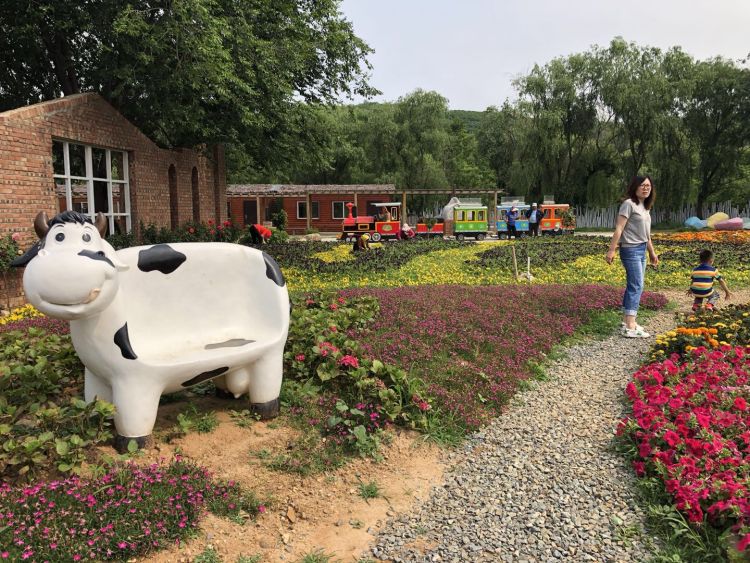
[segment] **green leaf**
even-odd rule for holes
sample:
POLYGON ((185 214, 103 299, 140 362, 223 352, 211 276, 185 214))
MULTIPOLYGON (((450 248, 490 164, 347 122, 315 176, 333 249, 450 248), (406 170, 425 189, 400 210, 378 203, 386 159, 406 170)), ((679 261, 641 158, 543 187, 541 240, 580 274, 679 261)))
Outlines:
POLYGON ((69 444, 65 441, 61 440, 56 440, 56 444, 55 448, 58 455, 63 456, 67 455, 70 450, 69 444))

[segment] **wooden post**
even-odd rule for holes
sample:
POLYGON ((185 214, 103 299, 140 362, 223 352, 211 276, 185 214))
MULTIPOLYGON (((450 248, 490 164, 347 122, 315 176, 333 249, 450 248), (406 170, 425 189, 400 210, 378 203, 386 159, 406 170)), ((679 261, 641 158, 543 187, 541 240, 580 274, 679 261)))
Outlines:
POLYGON ((530 264, 530 256, 527 256, 527 279, 529 286, 531 283, 530 264))
POLYGON ((358 201, 357 194, 358 193, 354 192, 353 197, 353 202, 354 206, 357 210, 357 216, 359 216, 358 201))
POLYGON ((311 204, 311 199, 309 191, 306 194, 306 228, 308 232, 311 230, 311 217, 312 213, 311 204))
MULTIPOLYGON (((402 191, 402 199, 401 224, 403 225, 406 221, 407 214, 406 201, 406 191, 402 191)), ((416 226, 415 229, 416 231, 416 226)))
POLYGON ((519 280, 518 275, 517 260, 515 248, 515 243, 513 243, 512 246, 512 256, 514 273, 516 282, 520 281, 519 280))
POLYGON ((261 219, 261 198, 260 196, 256 196, 256 224, 262 224, 261 219))

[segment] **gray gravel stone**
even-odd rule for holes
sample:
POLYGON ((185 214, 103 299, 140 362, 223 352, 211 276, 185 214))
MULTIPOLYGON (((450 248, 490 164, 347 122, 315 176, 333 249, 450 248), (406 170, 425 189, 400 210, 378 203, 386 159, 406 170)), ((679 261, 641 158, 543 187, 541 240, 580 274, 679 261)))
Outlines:
MULTIPOLYGON (((623 390, 654 339, 627 339, 617 336, 568 348, 564 358, 547 364, 546 371, 552 379, 516 397, 506 413, 472 436, 462 449, 447 456, 452 465, 443 487, 436 487, 417 511, 394 518, 377 537, 372 552, 378 559, 397 561, 596 561, 619 562, 644 561, 649 553, 641 534, 632 530, 643 530, 644 514, 636 502, 633 473, 624 459, 611 448, 614 429, 623 412, 623 390)), ((653 317, 647 328, 653 335, 673 328, 672 315, 665 312, 653 317)))

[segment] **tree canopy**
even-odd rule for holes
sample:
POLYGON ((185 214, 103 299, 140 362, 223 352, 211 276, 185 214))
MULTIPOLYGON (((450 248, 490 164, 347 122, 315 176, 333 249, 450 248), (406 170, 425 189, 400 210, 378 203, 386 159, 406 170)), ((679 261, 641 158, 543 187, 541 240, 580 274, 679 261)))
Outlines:
POLYGON ((277 166, 275 159, 280 156, 293 160, 286 145, 304 128, 308 114, 300 106, 334 102, 342 95, 369 95, 375 92, 368 82, 370 48, 354 34, 351 24, 339 13, 339 0, 135 0, 125 3, 115 0, 82 0, 75 2, 55 0, 6 0, 0 3, 0 69, 0 111, 83 91, 96 91, 154 140, 166 147, 193 146, 202 143, 229 142, 241 145, 257 167, 277 166))

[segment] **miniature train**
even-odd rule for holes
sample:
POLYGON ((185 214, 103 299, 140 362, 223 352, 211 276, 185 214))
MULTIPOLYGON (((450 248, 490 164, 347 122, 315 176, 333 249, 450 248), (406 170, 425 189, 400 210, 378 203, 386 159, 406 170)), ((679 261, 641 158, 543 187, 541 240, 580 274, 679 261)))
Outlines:
MULTIPOLYGON (((353 203, 346 203, 349 213, 342 223, 341 239, 351 241, 366 233, 374 243, 383 240, 419 237, 447 237, 445 216, 450 218, 453 234, 458 241, 470 237, 480 241, 494 234, 490 229, 488 207, 480 203, 460 202, 454 198, 443 210, 443 217, 419 223, 413 228, 401 220, 401 202, 374 203, 376 215, 352 215, 353 203)), ((539 227, 539 235, 551 235, 574 234, 575 220, 570 211, 570 206, 546 200, 539 207, 540 218, 539 227)), ((504 201, 496 210, 496 235, 501 239, 506 239, 509 235, 507 220, 508 212, 515 208, 519 213, 515 223, 516 236, 520 238, 528 236, 530 229, 528 213, 532 207, 521 201, 504 201)))

